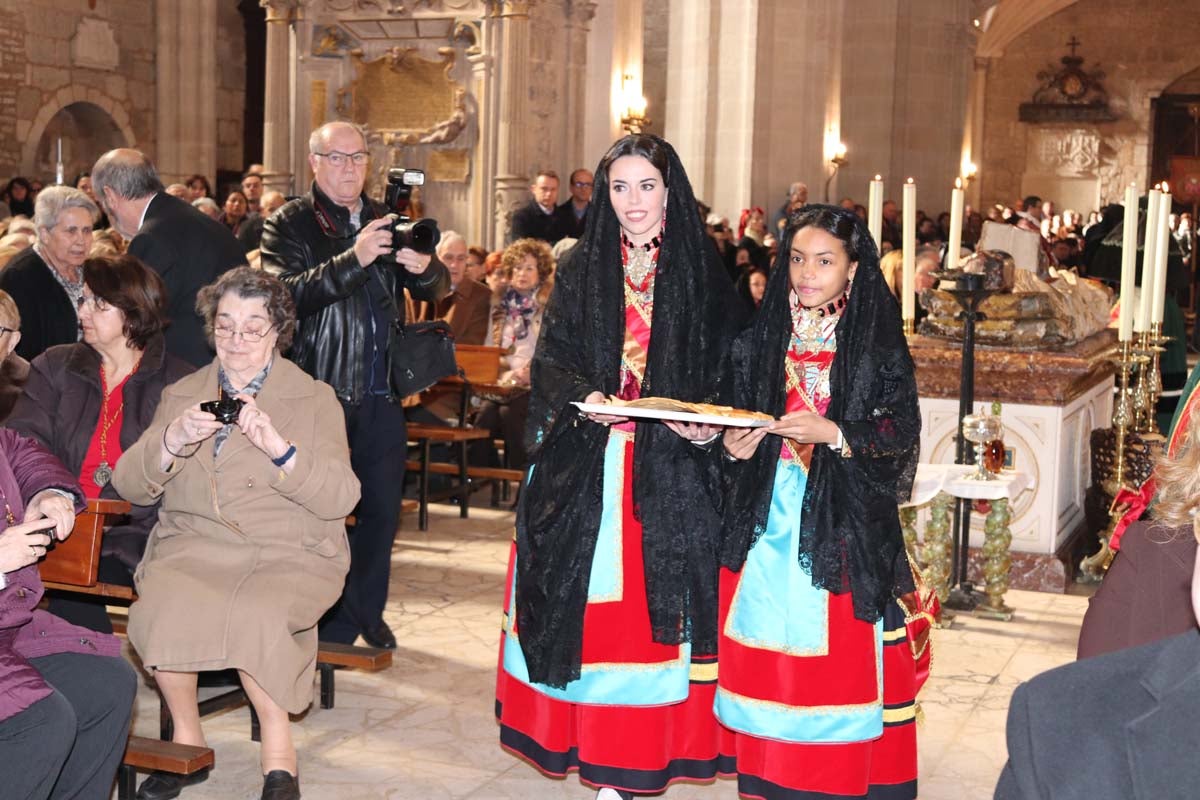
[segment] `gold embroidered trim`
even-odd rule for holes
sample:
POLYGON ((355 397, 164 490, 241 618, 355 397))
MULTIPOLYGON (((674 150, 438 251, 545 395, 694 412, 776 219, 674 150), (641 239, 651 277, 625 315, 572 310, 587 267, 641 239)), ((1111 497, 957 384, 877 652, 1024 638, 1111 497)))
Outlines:
POLYGON ((884 709, 883 714, 883 721, 885 724, 890 723, 896 723, 916 720, 918 713, 916 702, 912 704, 901 708, 889 709, 884 709))
MULTIPOLYGON (((608 594, 589 595, 587 602, 596 604, 622 601, 623 596, 624 580, 623 549, 624 519, 624 490, 626 471, 626 441, 618 435, 615 444, 613 440, 614 435, 627 433, 625 431, 610 429, 609 441, 606 447, 620 448, 619 464, 616 471, 617 475, 616 487, 612 490, 617 496, 617 500, 621 507, 616 513, 615 527, 616 531, 613 544, 615 562, 616 584, 614 590, 608 594)), ((604 495, 608 494, 610 487, 604 485, 604 495)), ((609 501, 606 496, 604 502, 609 501)))
POLYGON ((727 638, 746 646, 768 651, 783 653, 787 655, 803 657, 829 656, 829 639, 828 594, 822 592, 823 607, 820 613, 824 620, 824 637, 820 646, 813 648, 802 648, 783 645, 754 637, 748 637, 734 631, 734 622, 744 584, 745 566, 732 599, 723 632, 727 638))
POLYGON ((775 711, 779 711, 801 716, 818 716, 842 713, 852 713, 882 707, 882 692, 880 691, 876 699, 868 703, 813 706, 796 706, 781 702, 758 699, 730 691, 722 686, 718 686, 717 693, 743 704, 775 711))
POLYGON ((711 682, 717 680, 718 676, 718 666, 717 662, 707 663, 697 663, 693 662, 690 667, 689 680, 695 682, 711 682))

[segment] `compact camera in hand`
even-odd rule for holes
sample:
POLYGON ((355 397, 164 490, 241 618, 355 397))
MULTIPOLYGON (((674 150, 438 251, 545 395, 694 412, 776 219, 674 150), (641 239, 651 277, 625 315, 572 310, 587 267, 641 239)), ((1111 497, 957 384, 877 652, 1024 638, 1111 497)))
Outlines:
POLYGON ((200 403, 200 410, 212 414, 220 422, 224 424, 231 424, 236 422, 245 403, 241 400, 230 397, 223 397, 219 400, 200 403))
POLYGON ((393 225, 393 250, 397 251, 404 248, 410 248, 418 253, 433 255, 441 236, 436 220, 427 218, 413 221, 409 215, 413 187, 425 185, 425 174, 421 170, 398 168, 389 168, 384 202, 390 211, 399 217, 393 225))

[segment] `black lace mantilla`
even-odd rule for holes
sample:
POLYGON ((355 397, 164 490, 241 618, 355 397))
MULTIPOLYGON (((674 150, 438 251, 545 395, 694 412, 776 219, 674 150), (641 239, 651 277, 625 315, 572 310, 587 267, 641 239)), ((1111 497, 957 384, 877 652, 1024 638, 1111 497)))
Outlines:
MULTIPOLYGON (((878 253, 864 223, 855 218, 853 239, 859 252, 858 266, 845 310, 836 328, 837 351, 831 367, 830 386, 831 400, 825 417, 839 424, 852 454, 849 458, 822 445, 814 448, 802 510, 799 561, 816 586, 836 594, 851 592, 856 618, 875 622, 891 599, 913 589, 898 516, 898 503, 909 500, 919 454, 920 417, 914 367, 902 329, 898 304, 880 273, 878 253)), ((818 212, 853 216, 850 212, 832 206, 809 206, 790 220, 756 322, 734 344, 735 402, 741 407, 782 416, 786 406, 785 358, 790 339, 788 252, 792 236, 818 212)), ((781 442, 778 436, 766 436, 752 459, 728 466, 722 565, 740 571, 751 546, 765 530, 781 442)))

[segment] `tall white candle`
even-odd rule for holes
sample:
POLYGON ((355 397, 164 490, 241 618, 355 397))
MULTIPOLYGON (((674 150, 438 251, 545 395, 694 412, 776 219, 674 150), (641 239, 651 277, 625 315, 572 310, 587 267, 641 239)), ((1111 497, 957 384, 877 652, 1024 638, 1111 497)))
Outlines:
POLYGON ((947 250, 946 269, 957 269, 959 260, 961 247, 964 207, 964 194, 961 178, 956 178, 951 200, 949 240, 947 250))
POLYGON ((1160 192, 1157 187, 1148 192, 1147 214, 1144 229, 1142 267, 1138 312, 1134 322, 1134 331, 1141 332, 1148 330, 1152 305, 1151 300, 1155 262, 1157 220, 1160 192))
POLYGON ((903 186, 902 268, 902 319, 907 320, 915 320, 915 261, 916 239, 916 186, 911 176, 903 186))
POLYGON ((1155 267, 1152 300, 1151 323, 1162 323, 1165 302, 1167 273, 1169 249, 1169 219, 1172 202, 1172 196, 1169 191, 1166 182, 1163 186, 1164 191, 1160 197, 1158 215, 1158 225, 1156 229, 1155 267))
POLYGON ((1124 212, 1119 311, 1119 341, 1130 341, 1134 315, 1133 302, 1133 291, 1136 278, 1136 262, 1138 234, 1138 214, 1136 184, 1130 184, 1126 189, 1124 199, 1124 212))
POLYGON ((881 175, 876 175, 869 185, 868 210, 868 226, 870 234, 879 248, 881 244, 882 224, 883 184, 881 175))

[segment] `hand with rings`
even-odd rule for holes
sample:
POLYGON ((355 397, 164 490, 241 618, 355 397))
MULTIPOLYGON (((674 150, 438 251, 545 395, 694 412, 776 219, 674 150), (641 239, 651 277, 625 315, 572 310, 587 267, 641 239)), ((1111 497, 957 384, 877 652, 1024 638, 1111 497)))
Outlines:
POLYGON ((222 428, 223 424, 217 420, 213 414, 201 410, 198 403, 186 409, 168 425, 164 432, 163 443, 168 452, 167 458, 178 456, 191 446, 206 440, 222 428))
POLYGON ((53 527, 53 521, 46 518, 42 518, 9 526, 0 536, 0 573, 9 573, 37 562, 46 552, 51 540, 47 527, 53 527))

